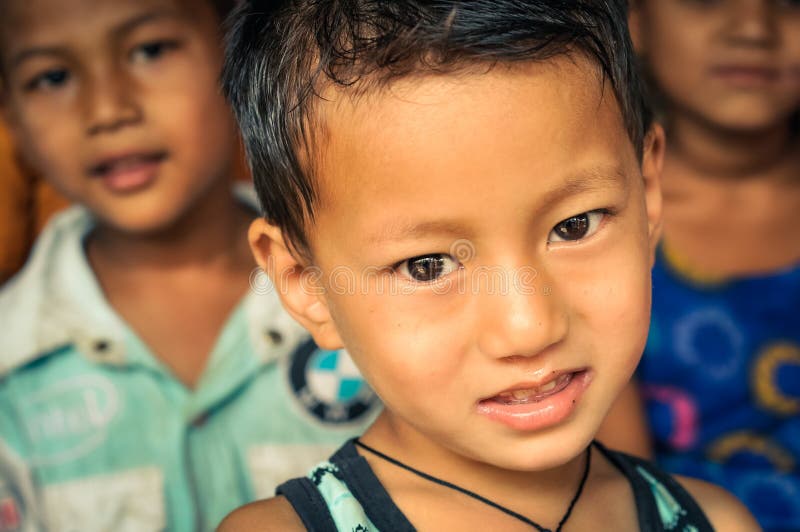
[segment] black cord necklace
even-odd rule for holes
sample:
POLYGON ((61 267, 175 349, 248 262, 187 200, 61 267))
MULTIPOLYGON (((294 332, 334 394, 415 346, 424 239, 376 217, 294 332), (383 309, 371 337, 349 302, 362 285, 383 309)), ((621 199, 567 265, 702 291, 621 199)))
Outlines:
POLYGON ((386 461, 404 469, 424 479, 457 491, 505 513, 535 528, 540 532, 560 532, 570 515, 582 492, 589 474, 591 461, 591 444, 587 449, 585 467, 577 489, 565 513, 554 531, 544 527, 532 520, 512 510, 467 489, 416 469, 369 446, 355 438, 354 443, 365 450, 386 461))

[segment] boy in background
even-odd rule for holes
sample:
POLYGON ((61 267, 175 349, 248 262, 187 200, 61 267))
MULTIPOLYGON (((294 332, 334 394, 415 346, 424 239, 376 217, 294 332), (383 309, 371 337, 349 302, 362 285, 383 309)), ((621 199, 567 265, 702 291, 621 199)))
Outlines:
POLYGON ((234 123, 217 83, 222 61, 220 21, 228 5, 183 0, 8 0, 1 3, 2 107, 12 133, 30 164, 77 206, 56 217, 41 236, 25 269, 0 292, 0 502, 4 507, 0 530, 209 530, 236 505, 266 494, 290 471, 301 472, 362 425, 376 403, 342 352, 320 350, 282 310, 270 285, 259 282, 248 294, 252 265, 245 234, 255 209, 232 193, 230 181, 238 146, 234 123))

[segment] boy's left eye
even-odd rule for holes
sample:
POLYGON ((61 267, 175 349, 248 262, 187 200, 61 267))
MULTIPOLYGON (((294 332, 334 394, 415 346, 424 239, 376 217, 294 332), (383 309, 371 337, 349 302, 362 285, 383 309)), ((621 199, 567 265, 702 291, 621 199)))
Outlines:
POLYGON ((144 62, 151 61, 158 58, 168 51, 177 47, 178 43, 174 41, 165 41, 156 41, 145 43, 135 47, 130 54, 131 60, 134 62, 144 62))
POLYGON ((396 268, 398 272, 416 282, 421 283, 428 283, 433 282, 455 271, 460 267, 460 263, 454 258, 449 255, 443 254, 431 254, 408 259, 398 264, 396 268))
POLYGON ((575 241, 580 240, 589 236, 596 232, 604 216, 609 213, 604 210, 597 210, 579 214, 571 217, 560 222, 553 228, 548 236, 548 242, 554 242, 575 241))

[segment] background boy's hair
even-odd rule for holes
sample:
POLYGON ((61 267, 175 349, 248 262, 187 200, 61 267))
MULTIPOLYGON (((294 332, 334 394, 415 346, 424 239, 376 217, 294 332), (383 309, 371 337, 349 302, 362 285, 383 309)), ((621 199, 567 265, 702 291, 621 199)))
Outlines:
POLYGON ((304 258, 311 259, 304 228, 313 220, 314 193, 313 162, 309 149, 320 119, 314 114, 316 95, 328 84, 349 88, 357 94, 389 83, 395 79, 416 74, 456 72, 476 67, 490 69, 494 64, 545 60, 577 50, 599 64, 599 72, 609 80, 620 105, 627 132, 641 157, 644 136, 652 118, 644 97, 627 28, 627 0, 449 0, 288 0, 276 2, 249 0, 237 8, 230 18, 223 85, 239 122, 259 198, 268 220, 281 228, 289 244, 304 258))
MULTIPOLYGON (((242 0, 210 0, 210 3, 221 20, 225 20, 228 15, 233 11, 239 1, 244 1, 242 0)), ((2 103, 3 93, 6 90, 5 83, 7 83, 7 76, 5 70, 5 60, 3 56, 3 50, 0 46, 0 104, 2 103)), ((0 0, 0 17, 3 17, 3 2, 7 0, 0 0)), ((65 5, 63 9, 69 9, 69 5, 65 5)))

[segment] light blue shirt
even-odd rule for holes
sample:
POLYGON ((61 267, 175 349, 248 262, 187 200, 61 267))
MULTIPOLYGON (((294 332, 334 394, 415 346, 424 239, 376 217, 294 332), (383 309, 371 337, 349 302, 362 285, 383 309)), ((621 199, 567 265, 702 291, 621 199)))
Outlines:
POLYGON ((345 351, 323 351, 316 347, 303 329, 286 314, 265 275, 254 275, 250 290, 226 322, 209 357, 208 365, 195 389, 186 389, 152 353, 108 304, 85 257, 83 241, 94 221, 83 207, 73 207, 55 217, 41 235, 25 268, 0 291, 0 532, 16 530, 93 531, 212 530, 229 511, 252 500, 270 496, 282 481, 300 475, 335 450, 346 438, 361 433, 376 414, 380 403, 360 376, 345 351))

